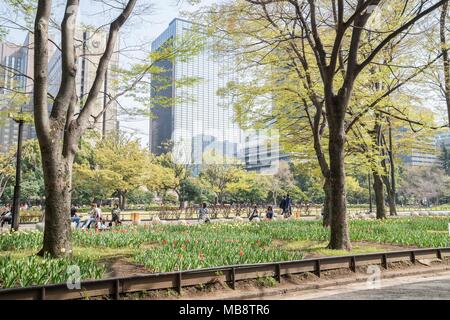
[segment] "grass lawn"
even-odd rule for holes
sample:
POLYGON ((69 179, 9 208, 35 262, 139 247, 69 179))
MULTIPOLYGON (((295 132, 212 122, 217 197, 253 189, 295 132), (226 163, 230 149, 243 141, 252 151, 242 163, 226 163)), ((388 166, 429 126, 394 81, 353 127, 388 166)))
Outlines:
MULTIPOLYGON (((292 260, 317 256, 350 254, 346 251, 338 251, 326 249, 330 230, 322 228, 320 221, 296 221, 292 220, 254 223, 217 223, 191 226, 179 225, 157 225, 120 227, 111 231, 100 232, 90 231, 77 231, 72 234, 74 248, 73 257, 55 260, 38 258, 32 255, 40 248, 43 236, 38 232, 22 232, 0 235, 0 287, 10 287, 37 284, 65 282, 72 271, 71 266, 78 266, 81 279, 93 279, 113 275, 124 275, 140 272, 160 272, 193 269, 224 265, 292 260)), ((450 217, 415 217, 407 218, 389 219, 382 221, 350 220, 350 236, 354 247, 352 253, 362 253, 401 249, 403 247, 434 247, 447 246, 448 240, 447 229, 450 217)))

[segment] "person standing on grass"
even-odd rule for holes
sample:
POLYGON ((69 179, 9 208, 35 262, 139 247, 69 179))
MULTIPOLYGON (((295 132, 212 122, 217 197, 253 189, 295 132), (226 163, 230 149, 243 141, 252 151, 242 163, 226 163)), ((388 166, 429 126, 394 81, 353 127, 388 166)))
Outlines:
POLYGON ((210 218, 209 218, 207 205, 204 201, 201 206, 201 207, 198 212, 199 214, 199 221, 202 221, 208 223, 210 222, 210 218))

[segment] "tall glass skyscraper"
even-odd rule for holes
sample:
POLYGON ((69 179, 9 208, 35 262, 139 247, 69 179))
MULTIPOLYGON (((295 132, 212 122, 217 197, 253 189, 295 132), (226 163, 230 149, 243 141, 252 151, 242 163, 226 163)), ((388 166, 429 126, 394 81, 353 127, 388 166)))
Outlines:
MULTIPOLYGON (((175 161, 188 165, 199 166, 203 163, 203 155, 208 152, 214 153, 218 157, 225 159, 238 156, 239 148, 242 138, 242 131, 236 122, 231 97, 217 95, 218 89, 225 87, 229 81, 235 81, 235 75, 232 71, 233 59, 225 55, 220 55, 213 48, 213 39, 204 36, 202 49, 197 55, 182 59, 178 57, 172 61, 161 61, 157 64, 165 69, 164 80, 158 79, 153 79, 151 97, 157 101, 162 97, 169 97, 173 102, 171 106, 156 105, 153 109, 155 116, 150 119, 150 148, 153 153, 160 154, 164 151, 163 145, 168 142, 173 145, 175 161), (177 85, 179 81, 186 78, 198 78, 194 84, 181 86, 177 85)), ((180 19, 174 19, 169 26, 152 44, 152 51, 157 51, 163 46, 173 41, 180 41, 188 35, 197 32, 201 32, 201 28, 194 27, 193 23, 180 19)))

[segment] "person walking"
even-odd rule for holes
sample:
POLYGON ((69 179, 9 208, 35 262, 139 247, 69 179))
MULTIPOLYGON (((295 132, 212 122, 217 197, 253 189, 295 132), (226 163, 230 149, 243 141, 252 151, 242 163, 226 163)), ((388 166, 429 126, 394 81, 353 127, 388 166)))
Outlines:
POLYGON ((201 207, 198 212, 199 216, 199 223, 200 221, 208 223, 210 222, 210 218, 209 218, 207 205, 204 201, 201 206, 201 207))
POLYGON ((292 214, 292 199, 291 199, 289 194, 287 194, 286 199, 285 206, 285 210, 286 218, 290 217, 292 214))
POLYGON ((284 218, 285 215, 286 207, 286 196, 283 196, 279 206, 282 211, 281 214, 284 218))

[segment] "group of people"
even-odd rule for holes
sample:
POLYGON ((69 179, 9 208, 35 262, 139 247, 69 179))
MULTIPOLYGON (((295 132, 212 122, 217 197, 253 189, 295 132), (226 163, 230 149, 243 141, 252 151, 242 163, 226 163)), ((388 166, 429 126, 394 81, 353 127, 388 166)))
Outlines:
MULTIPOLYGON (((279 206, 282 211, 281 214, 284 218, 289 218, 292 214, 292 200, 289 194, 282 197, 282 199, 279 206)), ((198 211, 198 220, 202 222, 206 222, 207 223, 211 221, 209 217, 209 213, 206 202, 202 204, 198 211)), ((256 218, 261 218, 257 205, 254 205, 248 217, 250 222, 256 218)), ((268 207, 265 213, 265 219, 271 220, 275 217, 273 206, 268 206, 268 207)))
POLYGON ((291 199, 289 194, 285 195, 287 196, 283 196, 279 206, 282 211, 281 215, 285 217, 286 218, 290 217, 292 214, 292 199, 291 199))
POLYGON ((76 224, 76 228, 88 229, 93 226, 97 229, 104 230, 109 228, 107 227, 112 227, 113 225, 117 226, 122 224, 120 217, 120 210, 118 205, 114 203, 111 213, 112 218, 108 226, 107 223, 103 216, 102 211, 100 207, 97 203, 91 203, 91 210, 87 219, 83 222, 81 222, 81 218, 78 214, 78 210, 76 206, 72 206, 70 212, 71 218, 71 222, 76 224))
MULTIPOLYGON (((282 211, 281 214, 284 218, 289 218, 292 214, 292 199, 291 199, 289 194, 288 194, 284 196, 283 196, 279 206, 282 211)), ((254 205, 253 209, 250 215, 249 216, 249 220, 251 221, 256 218, 261 218, 259 214, 257 205, 254 205)), ((265 214, 265 218, 268 220, 272 220, 274 216, 274 211, 272 206, 268 206, 268 207, 265 214)))
MULTIPOLYGON (((77 207, 73 205, 70 210, 70 216, 71 222, 76 224, 76 228, 88 229, 93 226, 97 229, 106 229, 113 226, 113 224, 117 226, 122 224, 120 217, 120 210, 118 204, 114 204, 111 213, 112 218, 108 225, 103 216, 100 206, 96 203, 92 203, 88 218, 82 222, 77 207)), ((287 219, 292 213, 292 200, 288 194, 282 198, 279 206, 282 211, 281 215, 287 219)), ((11 207, 9 204, 0 209, 0 218, 1 228, 6 223, 12 224, 12 214, 11 207)), ((208 208, 206 203, 202 203, 198 211, 198 220, 207 223, 211 221, 209 214, 208 208)), ((258 206, 254 205, 252 210, 248 218, 250 222, 256 218, 261 218, 258 210, 258 206)), ((268 220, 272 220, 275 214, 272 206, 268 206, 264 216, 268 220)))
MULTIPOLYGON (((261 218, 259 213, 258 206, 256 205, 254 205, 252 211, 249 216, 249 221, 251 221, 255 219, 256 218, 261 218)), ((274 211, 272 206, 268 206, 268 207, 265 214, 265 218, 268 220, 272 220, 274 216, 274 211)))

